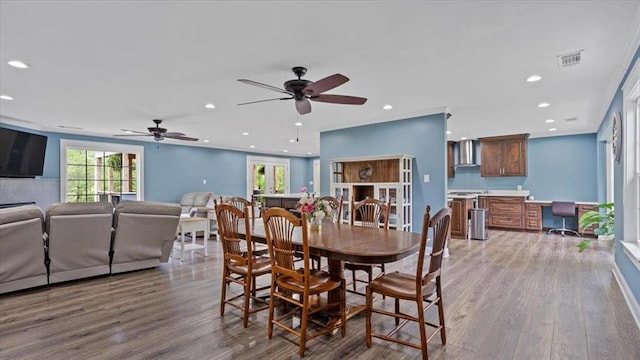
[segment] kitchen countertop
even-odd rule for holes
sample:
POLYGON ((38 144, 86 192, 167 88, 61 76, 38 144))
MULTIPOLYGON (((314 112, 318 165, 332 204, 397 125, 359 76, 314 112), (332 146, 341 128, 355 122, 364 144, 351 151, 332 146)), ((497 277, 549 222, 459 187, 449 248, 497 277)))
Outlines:
POLYGON ((496 196, 515 196, 528 197, 531 191, 527 190, 474 190, 450 189, 447 194, 447 198, 463 199, 467 199, 471 198, 474 199, 478 196, 487 196, 491 197, 496 196))

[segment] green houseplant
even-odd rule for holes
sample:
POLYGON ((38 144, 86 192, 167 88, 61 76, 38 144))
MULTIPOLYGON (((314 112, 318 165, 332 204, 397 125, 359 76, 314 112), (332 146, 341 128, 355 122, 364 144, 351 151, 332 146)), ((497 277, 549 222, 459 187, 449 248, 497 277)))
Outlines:
MULTIPOLYGON (((594 229, 594 234, 598 236, 602 235, 607 236, 613 235, 615 231, 614 218, 614 203, 600 203, 598 206, 598 211, 588 211, 581 216, 579 220, 579 226, 584 229, 588 228, 592 226, 596 226, 594 229)), ((582 252, 589 244, 592 239, 588 238, 584 238, 578 245, 579 251, 582 252)))

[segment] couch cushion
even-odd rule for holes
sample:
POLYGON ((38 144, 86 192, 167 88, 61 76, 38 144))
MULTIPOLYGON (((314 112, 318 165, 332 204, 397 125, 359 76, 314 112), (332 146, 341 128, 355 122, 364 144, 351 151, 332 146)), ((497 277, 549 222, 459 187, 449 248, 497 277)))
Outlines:
POLYGON ((5 224, 36 218, 40 219, 42 224, 44 225, 44 220, 42 210, 36 205, 27 205, 25 206, 20 206, 8 208, 0 209, 0 225, 5 224))
POLYGON ((113 227, 117 229, 118 218, 118 214, 123 213, 149 214, 158 215, 169 215, 179 217, 181 213, 181 209, 180 205, 172 203, 166 203, 143 201, 122 201, 115 207, 115 215, 113 219, 113 227))
POLYGON ((46 232, 49 233, 50 219, 52 216, 71 215, 105 214, 113 214, 113 205, 108 202, 73 203, 61 203, 57 202, 50 205, 46 212, 45 220, 46 232))
POLYGON ((197 192, 193 204, 194 206, 199 207, 205 207, 209 201, 210 198, 213 194, 209 192, 197 192))
POLYGON ((187 206, 193 206, 194 200, 196 196, 196 192, 188 192, 190 193, 185 193, 182 197, 180 201, 180 205, 187 206))

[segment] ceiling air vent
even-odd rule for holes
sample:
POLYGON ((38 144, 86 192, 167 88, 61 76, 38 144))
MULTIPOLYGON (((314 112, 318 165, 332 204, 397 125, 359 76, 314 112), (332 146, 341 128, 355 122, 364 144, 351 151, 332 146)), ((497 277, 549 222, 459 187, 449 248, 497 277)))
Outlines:
POLYGON ((570 118, 565 118, 564 121, 567 122, 575 122, 579 119, 576 117, 572 117, 570 118))
POLYGON ((580 64, 583 50, 582 50, 568 54, 562 55, 557 56, 557 59, 558 67, 567 67, 580 64))

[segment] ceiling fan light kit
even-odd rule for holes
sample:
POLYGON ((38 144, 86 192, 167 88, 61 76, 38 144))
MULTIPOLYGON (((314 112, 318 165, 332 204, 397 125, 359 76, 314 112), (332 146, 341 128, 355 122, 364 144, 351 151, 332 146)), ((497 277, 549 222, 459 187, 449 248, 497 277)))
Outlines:
POLYGON ((305 67, 297 66, 291 69, 298 78, 289 80, 284 83, 284 89, 250 80, 246 79, 238 79, 239 82, 286 94, 290 96, 283 98, 277 98, 247 102, 238 104, 239 105, 244 105, 276 100, 289 100, 294 99, 297 112, 301 115, 303 115, 311 112, 311 105, 310 101, 351 105, 363 105, 367 100, 366 98, 344 95, 322 94, 349 81, 349 78, 341 74, 335 74, 314 82, 301 78, 306 74, 307 70, 305 67))

